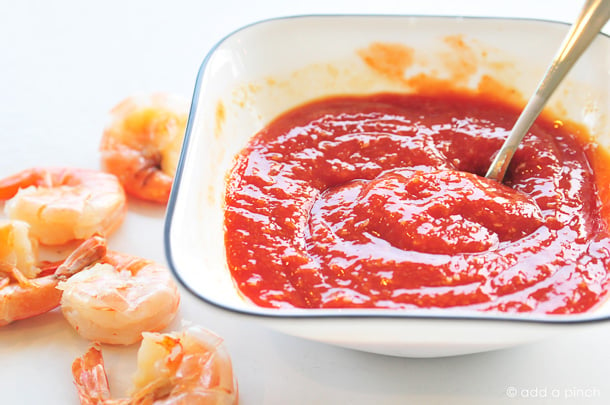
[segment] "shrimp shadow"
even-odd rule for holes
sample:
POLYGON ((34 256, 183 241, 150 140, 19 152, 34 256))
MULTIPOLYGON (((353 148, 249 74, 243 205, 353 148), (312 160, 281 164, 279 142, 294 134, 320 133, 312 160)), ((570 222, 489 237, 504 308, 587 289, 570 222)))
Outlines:
POLYGON ((162 220, 165 218, 166 208, 166 204, 162 204, 150 202, 140 199, 134 197, 128 196, 127 199, 127 207, 128 213, 132 213, 150 218, 157 218, 162 220))
POLYGON ((57 336, 59 341, 67 341, 73 330, 68 325, 58 307, 45 313, 29 318, 16 321, 0 328, 0 338, 4 350, 21 350, 27 347, 43 347, 48 344, 52 336, 57 336))

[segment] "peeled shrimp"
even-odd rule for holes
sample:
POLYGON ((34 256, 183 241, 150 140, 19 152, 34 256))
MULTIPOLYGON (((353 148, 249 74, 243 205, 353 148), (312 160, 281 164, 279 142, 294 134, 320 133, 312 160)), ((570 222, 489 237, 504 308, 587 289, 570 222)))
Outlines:
POLYGON ((13 221, 5 220, 0 220, 0 270, 18 269, 26 278, 34 278, 39 274, 40 270, 38 266, 38 241, 31 237, 28 224, 26 222, 14 220, 13 221))
POLYGON ((105 255, 106 249, 105 240, 97 236, 92 237, 86 240, 79 246, 62 262, 46 264, 39 268, 36 262, 38 251, 36 241, 29 236, 27 223, 19 221, 3 221, 0 225, 0 327, 14 321, 31 317, 50 311, 60 304, 61 296, 61 291, 56 288, 59 281, 66 278, 82 269, 105 255))
POLYGON ((50 245, 61 245, 74 240, 83 240, 97 234, 108 235, 122 223, 126 212, 126 199, 124 191, 116 176, 95 170, 68 168, 32 168, 0 180, 0 200, 6 200, 5 211, 9 218, 29 222, 31 235, 43 244, 50 245))
POLYGON ((145 333, 137 357, 138 368, 134 377, 134 386, 129 398, 119 399, 111 399, 108 383, 100 348, 92 347, 85 355, 73 361, 72 370, 76 386, 82 404, 173 404, 232 405, 238 403, 238 392, 237 383, 233 373, 230 356, 222 343, 222 339, 201 327, 190 327, 186 331, 166 334, 154 333, 145 333))
POLYGON ((159 203, 167 203, 176 170, 183 140, 188 116, 188 103, 176 97, 162 94, 155 94, 148 97, 134 97, 126 99, 111 110, 111 121, 104 131, 101 143, 102 164, 106 170, 118 176, 128 194, 146 200, 159 203))
POLYGON ((97 264, 80 272, 58 286, 63 292, 61 306, 64 316, 80 335, 87 339, 104 343, 129 345, 141 340, 143 331, 158 331, 166 327, 176 315, 180 300, 178 289, 168 269, 152 261, 108 250, 107 255, 97 264))

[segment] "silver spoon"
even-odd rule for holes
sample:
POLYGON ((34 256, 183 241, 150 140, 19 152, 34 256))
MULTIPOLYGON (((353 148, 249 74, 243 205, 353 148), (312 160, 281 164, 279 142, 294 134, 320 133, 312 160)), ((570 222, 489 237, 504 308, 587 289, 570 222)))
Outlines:
POLYGON ((556 88, 577 60, 601 30, 610 17, 610 0, 587 0, 584 5, 577 20, 575 21, 543 78, 513 127, 510 134, 495 157, 485 177, 502 182, 510 162, 519 144, 538 116, 556 88))

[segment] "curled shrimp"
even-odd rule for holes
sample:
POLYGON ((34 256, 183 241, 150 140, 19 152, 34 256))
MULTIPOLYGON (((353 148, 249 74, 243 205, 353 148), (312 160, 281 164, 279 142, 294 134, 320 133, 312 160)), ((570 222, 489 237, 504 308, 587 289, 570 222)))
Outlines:
POLYGON ((161 94, 154 94, 148 97, 143 96, 127 98, 111 110, 111 120, 103 133, 100 150, 104 169, 118 176, 128 194, 146 200, 158 203, 167 203, 176 170, 183 140, 188 116, 188 104, 177 97, 161 94))
POLYGON ((137 355, 137 370, 133 380, 134 386, 129 398, 111 399, 110 391, 101 351, 98 347, 92 346, 84 355, 73 362, 72 369, 74 380, 82 404, 175 404, 232 405, 238 403, 238 388, 233 372, 230 357, 220 338, 211 332, 199 327, 193 326, 184 331, 165 334, 155 333, 145 333, 137 355))
POLYGON ((63 292, 61 307, 64 316, 79 334, 87 339, 103 343, 128 345, 139 341, 143 331, 158 331, 166 327, 176 315, 180 300, 180 295, 168 269, 152 261, 109 250, 105 257, 99 262, 57 285, 63 292))
POLYGON ((75 240, 84 240, 96 234, 108 235, 122 223, 126 212, 126 199, 124 191, 116 176, 96 170, 69 168, 32 168, 0 180, 0 200, 6 200, 5 211, 9 218, 29 222, 31 235, 43 244, 50 245, 62 245, 75 240))
POLYGON ((29 226, 26 222, 15 220, 0 220, 0 270, 9 270, 16 269, 27 278, 34 278, 39 274, 40 270, 38 266, 38 252, 39 248, 38 241, 30 236, 29 226))
POLYGON ((64 261, 52 263, 46 263, 41 267, 37 266, 36 259, 38 254, 36 241, 28 236, 28 224, 20 221, 3 221, 0 225, 0 327, 18 320, 29 318, 49 311, 60 305, 61 291, 56 288, 59 281, 63 280, 104 256, 106 251, 105 240, 96 235, 81 243, 64 261))

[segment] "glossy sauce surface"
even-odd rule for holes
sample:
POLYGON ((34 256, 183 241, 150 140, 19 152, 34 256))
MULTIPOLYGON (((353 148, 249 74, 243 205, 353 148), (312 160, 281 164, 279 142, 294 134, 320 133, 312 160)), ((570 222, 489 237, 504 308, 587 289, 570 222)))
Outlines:
POLYGON ((580 135, 569 131, 557 122, 537 121, 515 155, 503 185, 482 177, 519 113, 514 108, 479 96, 455 93, 440 95, 406 95, 388 94, 336 97, 316 101, 286 112, 253 137, 237 159, 227 182, 225 201, 225 241, 228 265, 241 293, 259 306, 316 308, 329 307, 428 308, 465 307, 481 310, 559 313, 584 312, 598 304, 606 295, 610 262, 610 241, 589 158, 597 150, 580 135))

